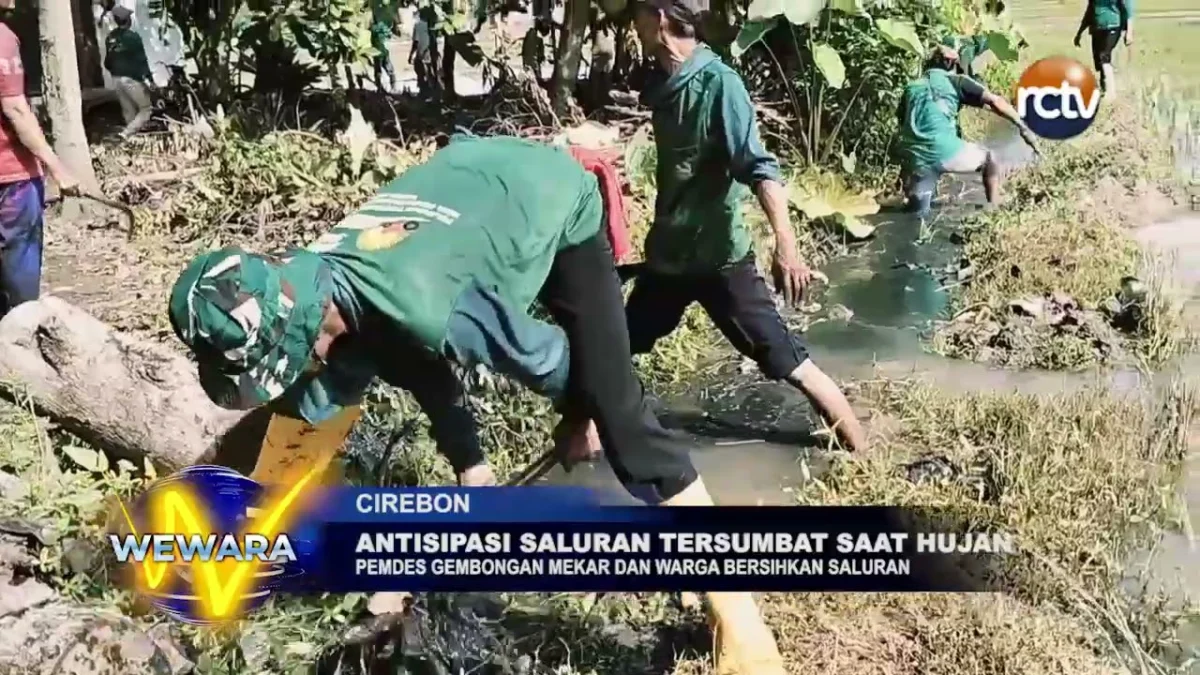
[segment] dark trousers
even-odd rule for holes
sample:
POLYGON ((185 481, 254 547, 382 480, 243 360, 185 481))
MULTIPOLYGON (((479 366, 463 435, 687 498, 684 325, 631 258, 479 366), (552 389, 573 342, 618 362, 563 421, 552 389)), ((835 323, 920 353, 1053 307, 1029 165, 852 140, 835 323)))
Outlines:
POLYGON ((38 299, 39 293, 43 248, 44 182, 42 178, 34 178, 0 185, 0 318, 18 304, 38 299))
POLYGON ((396 84, 396 77, 395 70, 390 55, 386 50, 374 56, 373 67, 376 86, 381 92, 385 90, 385 86, 383 78, 386 74, 388 81, 387 87, 394 88, 396 84))
POLYGON ((750 255, 741 261, 710 274, 666 275, 643 271, 638 277, 626 307, 626 318, 630 331, 630 343, 633 354, 649 353, 658 340, 674 331, 688 307, 698 301, 716 326, 741 354, 754 360, 764 375, 772 380, 784 380, 809 357, 802 341, 791 333, 780 315, 771 292, 759 273, 754 257, 750 255))
POLYGON ((607 239, 601 234, 558 253, 539 299, 567 335, 570 347, 570 368, 563 412, 566 418, 595 420, 608 460, 618 478, 633 496, 654 504, 675 496, 699 478, 688 456, 688 445, 684 439, 663 428, 648 405, 642 384, 634 371, 620 285, 607 239))
POLYGON ((1091 33, 1092 52, 1095 70, 1100 79, 1101 89, 1105 89, 1107 84, 1103 70, 1104 65, 1111 64, 1112 54, 1120 39, 1123 31, 1117 27, 1116 29, 1094 30, 1091 33))

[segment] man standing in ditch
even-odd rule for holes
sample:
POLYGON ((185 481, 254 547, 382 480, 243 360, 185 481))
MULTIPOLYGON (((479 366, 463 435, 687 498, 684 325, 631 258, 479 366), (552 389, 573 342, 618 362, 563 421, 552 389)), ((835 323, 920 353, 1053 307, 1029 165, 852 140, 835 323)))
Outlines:
POLYGON ((741 353, 755 360, 764 376, 786 381, 803 392, 849 450, 863 450, 867 444, 864 432, 842 390, 809 358, 802 341, 788 330, 757 267, 750 236, 741 216, 741 202, 748 185, 767 215, 776 239, 772 273, 776 287, 789 305, 798 304, 812 273, 798 258, 787 198, 777 161, 761 146, 752 101, 740 77, 698 39, 696 29, 708 4, 700 0, 651 0, 635 5, 635 25, 645 52, 655 58, 661 70, 641 96, 653 112, 652 120, 658 156, 655 216, 645 244, 646 267, 636 280, 625 309, 633 354, 648 353, 659 339, 674 331, 689 305, 698 301, 719 329, 741 353))
MULTIPOLYGON (((25 94, 25 75, 18 38, 6 24, 0 23, 0 182, 0 318, 21 303, 38 299, 41 276, 45 190, 43 167, 55 181, 63 194, 75 194, 77 183, 49 145, 25 94)), ((7 14, 15 7, 15 0, 0 0, 0 13, 7 14)))
POLYGON ((939 178, 946 173, 981 174, 988 206, 996 206, 1000 199, 1001 168, 992 152, 982 145, 961 139, 958 122, 960 111, 963 105, 985 108, 1014 124, 1025 143, 1037 153, 1038 147, 1033 133, 1006 99, 988 91, 982 83, 955 71, 959 56, 955 50, 943 45, 936 48, 921 77, 906 85, 898 112, 899 135, 898 142, 905 193, 909 208, 923 218, 928 217, 939 178))
MULTIPOLYGON (((437 427, 450 423, 473 429, 472 418, 455 396, 448 360, 467 367, 483 365, 510 376, 555 401, 564 418, 555 436, 572 436, 594 418, 613 471, 631 493, 648 503, 672 506, 713 505, 707 489, 691 463, 683 440, 665 431, 651 412, 632 366, 619 281, 602 227, 606 207, 596 179, 562 149, 508 137, 458 137, 420 166, 410 169, 306 249, 272 257, 232 247, 200 255, 188 265, 172 289, 168 310, 175 332, 196 354, 202 387, 218 405, 242 410, 269 404, 318 424, 342 406, 355 404, 374 375, 414 391, 437 427), (534 319, 528 311, 536 298, 550 311, 558 326, 534 319)), ((783 675, 782 659, 750 593, 712 593, 710 598, 721 650, 736 669, 721 671, 749 675, 783 675)), ((476 443, 440 443, 465 484, 484 485, 495 482, 476 443)))

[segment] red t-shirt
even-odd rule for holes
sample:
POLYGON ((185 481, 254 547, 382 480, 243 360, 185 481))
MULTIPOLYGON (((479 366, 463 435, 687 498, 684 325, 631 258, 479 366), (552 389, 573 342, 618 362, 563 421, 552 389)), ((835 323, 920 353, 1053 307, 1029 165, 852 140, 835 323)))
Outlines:
MULTIPOLYGON (((41 176, 42 171, 39 163, 30 151, 21 143, 9 121, 0 114, 0 184, 13 182, 41 176)), ((25 95, 25 74, 21 58, 19 39, 6 24, 0 23, 0 98, 25 95)))

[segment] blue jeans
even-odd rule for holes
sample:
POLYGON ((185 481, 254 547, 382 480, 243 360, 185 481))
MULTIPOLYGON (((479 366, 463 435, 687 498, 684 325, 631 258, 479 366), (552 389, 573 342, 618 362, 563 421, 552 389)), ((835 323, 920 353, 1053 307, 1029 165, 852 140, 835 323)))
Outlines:
POLYGON ((935 171, 925 171, 917 174, 906 176, 904 189, 907 200, 907 209, 915 213, 921 218, 926 218, 930 215, 933 198, 936 192, 938 181, 941 174, 935 171))
POLYGON ((0 185, 0 317, 4 316, 15 306, 38 298, 40 281, 43 246, 44 182, 40 177, 0 185))

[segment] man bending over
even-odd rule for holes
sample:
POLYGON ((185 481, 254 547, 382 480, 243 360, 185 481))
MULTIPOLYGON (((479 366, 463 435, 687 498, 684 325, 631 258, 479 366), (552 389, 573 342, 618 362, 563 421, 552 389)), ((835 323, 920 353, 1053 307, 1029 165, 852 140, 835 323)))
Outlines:
POLYGON ((942 46, 936 49, 922 76, 906 85, 898 112, 900 158, 908 206, 923 218, 928 217, 939 177, 945 173, 981 174, 988 204, 995 206, 1000 200, 1001 170, 993 154, 984 146, 962 140, 958 125, 959 112, 964 105, 985 108, 1014 124, 1022 138, 1034 151, 1038 151, 1034 134, 1024 123, 1015 109, 1006 99, 989 91, 978 81, 954 71, 959 56, 953 49, 942 46))
MULTIPOLYGON (((318 423, 339 407, 357 402, 373 373, 402 386, 415 386, 432 372, 445 389, 427 397, 456 412, 433 424, 473 425, 468 412, 447 402, 452 397, 447 360, 468 367, 483 365, 510 376, 555 401, 564 418, 558 436, 575 432, 583 420, 594 419, 613 471, 630 493, 649 503, 670 506, 709 505, 713 503, 680 438, 665 431, 651 412, 632 366, 619 282, 602 226, 605 210, 596 179, 563 150, 510 137, 457 139, 383 188, 375 197, 304 250, 292 250, 279 257, 254 254, 232 247, 201 255, 187 267, 172 289, 168 312, 177 335, 196 353, 202 387, 217 404, 239 410, 290 400, 310 422, 318 423), (528 311, 538 298, 558 325, 535 320, 528 311), (416 360, 426 375, 404 375, 416 360)), ((709 596, 722 650, 744 675, 781 675, 785 671, 775 642, 749 593, 714 593, 709 596)), ((461 478, 486 462, 475 445, 464 442, 461 457, 451 457, 461 478)))

